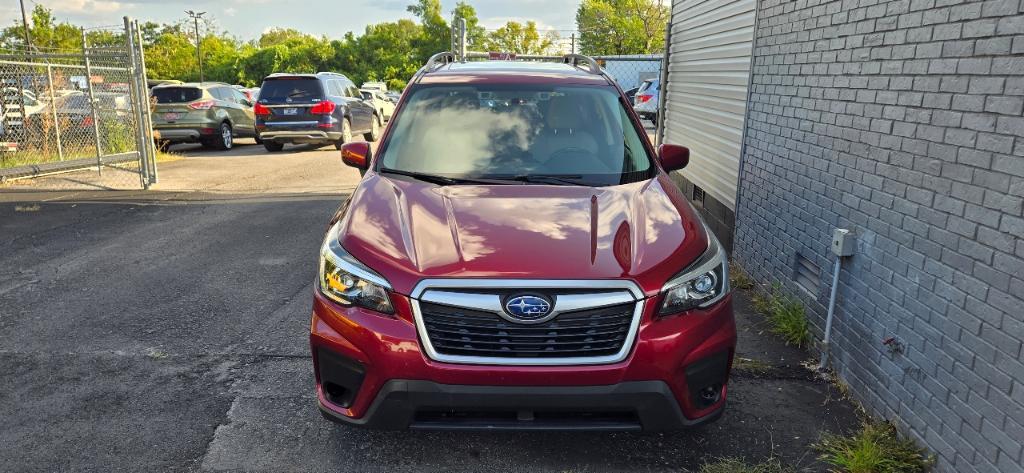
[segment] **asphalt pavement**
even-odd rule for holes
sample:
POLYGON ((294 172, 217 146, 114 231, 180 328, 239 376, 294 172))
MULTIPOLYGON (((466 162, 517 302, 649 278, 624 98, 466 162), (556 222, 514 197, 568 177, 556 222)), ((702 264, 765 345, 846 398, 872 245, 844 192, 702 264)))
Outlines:
POLYGON ((180 146, 181 159, 160 164, 161 182, 151 191, 109 191, 89 180, 65 175, 0 187, 0 447, 0 471, 356 471, 361 472, 520 471, 524 472, 687 471, 717 457, 742 457, 755 462, 776 455, 790 465, 809 471, 821 470, 807 447, 824 431, 843 431, 857 426, 852 406, 831 385, 814 379, 799 364, 808 354, 784 346, 765 332, 761 318, 750 311, 748 295, 739 293, 740 356, 758 360, 763 368, 736 371, 730 387, 730 404, 724 417, 709 426, 676 433, 597 433, 377 432, 327 423, 316 410, 307 336, 317 252, 328 219, 358 182, 358 172, 343 167, 335 149, 303 147, 272 154, 251 143, 225 153, 180 146))

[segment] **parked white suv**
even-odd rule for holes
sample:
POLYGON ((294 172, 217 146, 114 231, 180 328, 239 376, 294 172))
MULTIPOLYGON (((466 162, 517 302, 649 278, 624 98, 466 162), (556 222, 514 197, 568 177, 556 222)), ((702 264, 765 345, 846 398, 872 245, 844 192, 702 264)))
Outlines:
POLYGON ((645 119, 657 124, 659 109, 659 92, 660 90, 659 79, 650 79, 643 82, 637 91, 634 97, 634 109, 641 118, 645 119))
POLYGON ((365 101, 372 104, 377 111, 379 116, 385 121, 389 121, 395 109, 395 104, 386 96, 380 91, 373 89, 359 89, 365 101))
POLYGON ((386 85, 384 82, 374 81, 370 81, 368 82, 364 82, 362 86, 361 85, 361 90, 375 90, 385 94, 388 90, 386 85))

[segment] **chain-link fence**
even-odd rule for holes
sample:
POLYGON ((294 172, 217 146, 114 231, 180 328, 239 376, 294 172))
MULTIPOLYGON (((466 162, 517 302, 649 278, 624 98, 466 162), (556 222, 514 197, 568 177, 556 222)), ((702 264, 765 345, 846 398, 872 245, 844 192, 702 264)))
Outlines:
POLYGON ((137 25, 126 18, 124 29, 116 32, 114 44, 90 47, 86 31, 82 32, 82 47, 77 50, 14 50, 0 56, 0 182, 78 171, 74 177, 78 182, 94 182, 101 188, 148 188, 156 179, 155 156, 151 131, 143 55, 137 25))
POLYGON ((661 89, 660 82, 663 64, 663 54, 653 54, 651 55, 605 55, 594 56, 604 71, 616 81, 631 101, 633 107, 643 121, 649 132, 653 133, 657 125, 661 110, 660 93, 661 89))

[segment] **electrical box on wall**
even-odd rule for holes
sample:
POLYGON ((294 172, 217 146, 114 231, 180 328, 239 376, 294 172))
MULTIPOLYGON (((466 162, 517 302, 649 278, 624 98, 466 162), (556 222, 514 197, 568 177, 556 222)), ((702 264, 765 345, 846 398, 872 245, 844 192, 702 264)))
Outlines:
POLYGON ((838 256, 843 257, 853 255, 855 250, 855 236, 850 230, 844 229, 835 229, 834 232, 831 247, 832 252, 838 256))

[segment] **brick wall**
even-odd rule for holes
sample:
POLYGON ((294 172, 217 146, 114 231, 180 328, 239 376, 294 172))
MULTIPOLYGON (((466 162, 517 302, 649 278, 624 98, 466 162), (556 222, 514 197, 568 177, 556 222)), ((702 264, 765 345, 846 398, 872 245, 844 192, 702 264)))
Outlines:
POLYGON ((834 335, 834 367, 870 411, 891 420, 938 456, 938 472, 1021 471, 1024 436, 1024 252, 1022 204, 1024 186, 1024 3, 1020 0, 957 1, 953 0, 760 1, 755 42, 751 97, 736 216, 734 256, 759 282, 777 281, 808 304, 819 337, 823 326, 833 260, 827 248, 833 227, 851 228, 858 234, 858 254, 844 263, 834 335), (798 252, 821 270, 818 286, 794 283, 798 252), (906 348, 893 354, 881 341, 895 336, 906 348))

